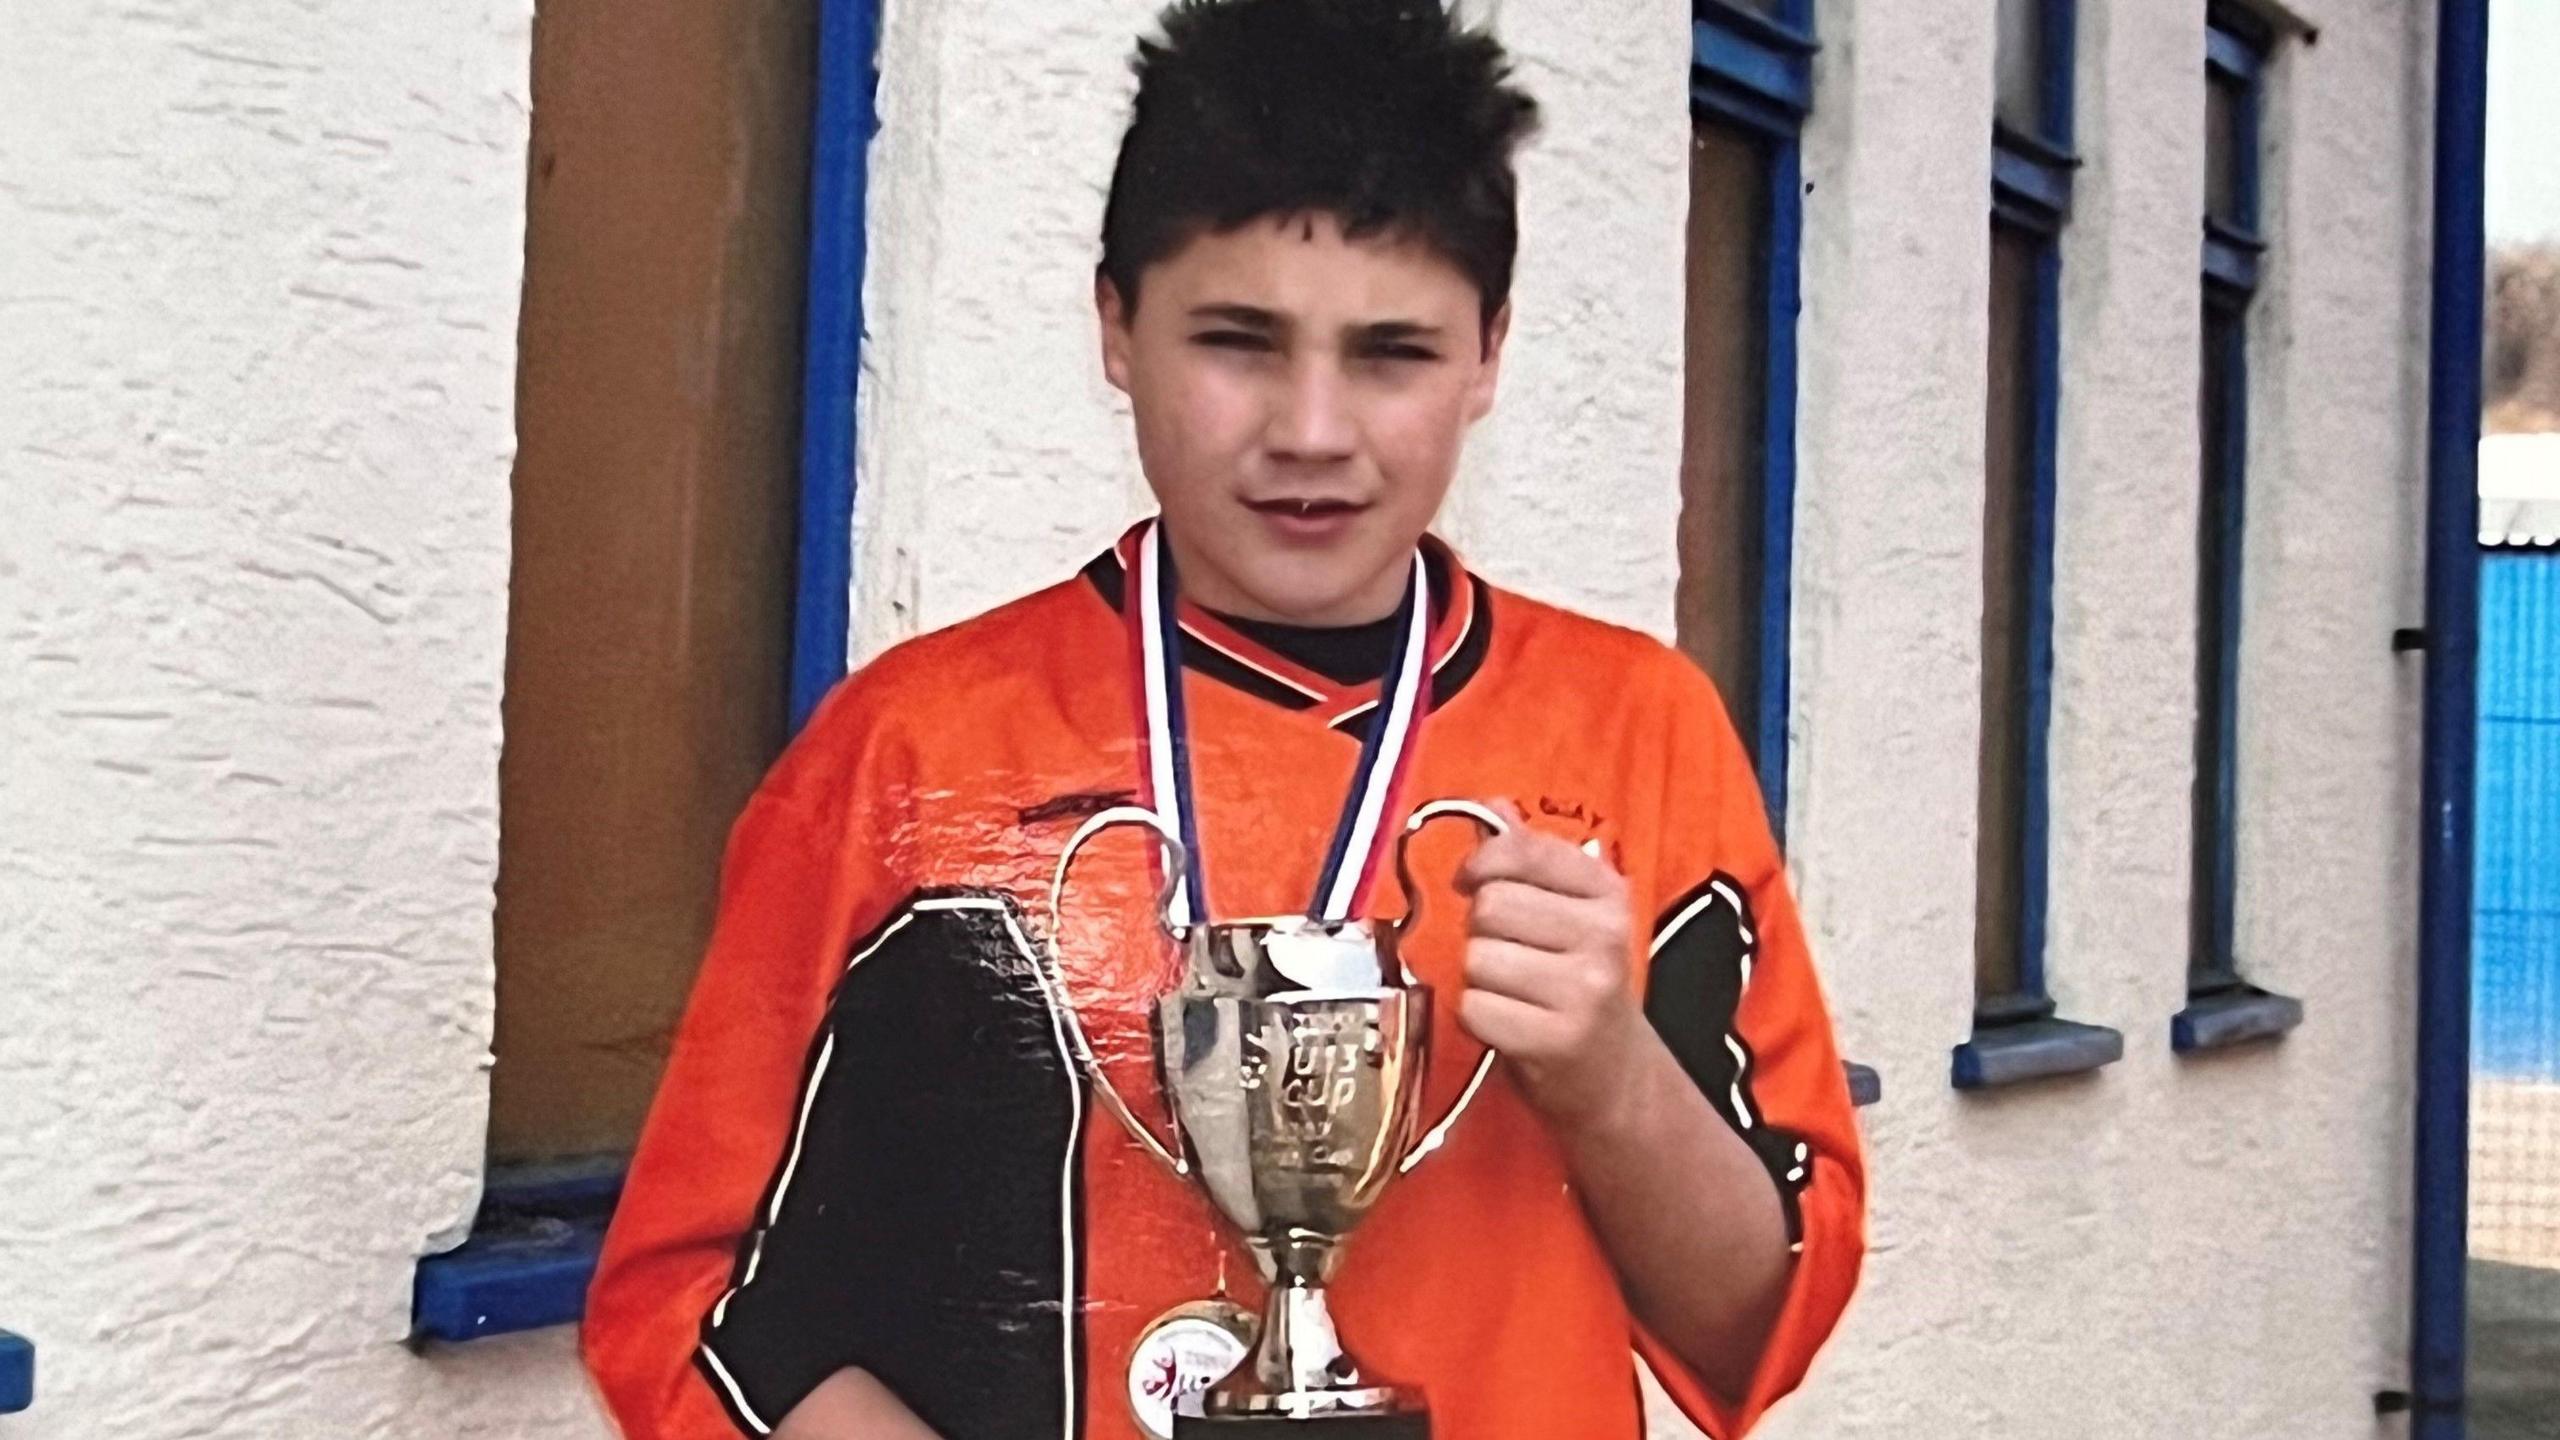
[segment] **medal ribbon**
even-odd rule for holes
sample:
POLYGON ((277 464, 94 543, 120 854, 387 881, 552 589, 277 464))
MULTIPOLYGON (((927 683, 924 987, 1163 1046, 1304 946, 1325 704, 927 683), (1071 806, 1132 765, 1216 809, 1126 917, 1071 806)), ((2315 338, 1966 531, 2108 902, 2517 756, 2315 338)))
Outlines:
MULTIPOLYGON (((1397 800, 1430 699, 1429 632, 1431 611, 1428 566, 1417 550, 1410 585, 1398 611, 1380 697, 1370 719, 1351 785, 1307 914, 1328 923, 1350 919, 1366 906, 1393 844, 1388 816, 1397 800)), ((1176 826, 1188 852, 1187 872, 1177 879, 1170 914, 1180 927, 1198 924, 1210 914, 1192 781, 1191 757, 1182 681, 1183 638, 1177 606, 1178 584, 1172 555, 1163 547, 1161 522, 1150 522, 1139 539, 1130 572, 1132 630, 1141 699, 1140 731, 1145 748, 1148 802, 1176 826)))

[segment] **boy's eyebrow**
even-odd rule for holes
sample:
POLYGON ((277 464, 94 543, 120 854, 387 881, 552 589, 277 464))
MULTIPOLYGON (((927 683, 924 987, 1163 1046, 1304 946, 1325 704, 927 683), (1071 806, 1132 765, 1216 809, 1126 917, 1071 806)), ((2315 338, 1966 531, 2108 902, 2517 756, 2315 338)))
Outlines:
POLYGON ((1233 303, 1212 303, 1193 307, 1189 313, 1193 318, 1201 320, 1219 320, 1244 328, 1260 330, 1275 330, 1283 327, 1281 319, 1276 313, 1257 307, 1233 303))
POLYGON ((1444 334, 1443 327, 1422 322, 1407 320, 1388 320, 1358 324, 1352 327, 1352 332, 1362 339, 1373 343, 1438 339, 1444 334))

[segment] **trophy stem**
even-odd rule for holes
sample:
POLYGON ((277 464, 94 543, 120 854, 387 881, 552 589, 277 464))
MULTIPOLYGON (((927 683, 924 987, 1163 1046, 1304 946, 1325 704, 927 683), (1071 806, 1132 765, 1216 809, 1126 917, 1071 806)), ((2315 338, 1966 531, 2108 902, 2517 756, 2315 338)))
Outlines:
POLYGON ((1342 1348, 1321 1282, 1284 1277, 1274 1282, 1267 1299, 1264 1334, 1256 1353, 1256 1374, 1266 1394, 1285 1395, 1359 1388, 1359 1369, 1342 1348))

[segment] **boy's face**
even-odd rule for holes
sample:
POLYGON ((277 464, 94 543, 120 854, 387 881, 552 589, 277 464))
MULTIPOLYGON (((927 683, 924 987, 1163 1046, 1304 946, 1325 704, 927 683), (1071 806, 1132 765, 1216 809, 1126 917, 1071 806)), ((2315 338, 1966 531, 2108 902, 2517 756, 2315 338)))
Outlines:
POLYGON ((1466 431, 1492 407, 1508 309, 1484 326, 1479 289, 1458 266, 1417 242, 1388 236, 1348 240, 1335 217, 1319 214, 1258 219, 1230 233, 1207 232, 1148 269, 1134 316, 1107 279, 1097 283, 1106 375, 1131 400, 1142 467, 1160 505, 1187 596, 1227 614, 1313 625, 1345 625, 1380 619, 1395 609, 1409 580, 1410 555, 1450 488, 1466 431))

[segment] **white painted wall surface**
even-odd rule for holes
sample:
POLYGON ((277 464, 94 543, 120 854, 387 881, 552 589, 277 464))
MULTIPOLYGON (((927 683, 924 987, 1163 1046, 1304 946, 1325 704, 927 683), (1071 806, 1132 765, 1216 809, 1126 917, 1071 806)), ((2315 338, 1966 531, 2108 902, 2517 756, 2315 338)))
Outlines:
POLYGON ((2255 980, 2306 1000, 2305 1027, 2259 1051, 2180 1061, 2166 1043, 2183 991, 2197 497, 2198 218, 2202 192, 2201 6, 2082 4, 2077 209, 2065 246, 2049 975, 2064 1016, 2122 1030, 2126 1059, 2097 1076, 1985 1096, 1959 1096, 1945 1078, 1970 1008, 1988 169, 1990 6, 1934 2, 1829 7, 1809 154, 1793 860, 1848 1050, 1884 1070, 1886 1102, 1869 1112, 1875 1243, 1863 1294, 1806 1393, 1768 1427, 1778 1439, 1892 1435, 2337 1437, 2378 1433, 2371 1393, 2402 1383, 2408 962, 2414 946, 2416 667, 2390 654, 2390 629, 2417 620, 2427 86, 2422 4, 2364 0, 2298 6, 2320 37, 2281 44, 2269 117, 2270 269, 2254 315, 2243 713, 2240 949, 2255 980))
POLYGON ((73 4, 0 6, 0 695, 0 1322, 39 1343, 38 1407, 0 1422, 10 1440, 593 1435, 560 1336, 423 1362, 403 1348, 413 1263, 430 1238, 465 1224, 478 1194, 491 1014, 490 915, 527 119, 528 0, 319 7, 282 1, 73 4))
MULTIPOLYGON (((9 1436, 601 1436, 562 1332, 418 1358, 399 1348, 412 1257, 471 1210, 480 1145, 527 34, 522 0, 446 0, 378 15, 250 5, 12 15, 0 84, 0 484, 0 1095, 0 1320, 43 1343, 44 1395, 9 1436)), ((2270 196, 2279 245, 2256 325, 2242 937, 2257 978, 2308 1001, 2307 1026, 2261 1053, 2177 1062, 2165 1034, 2182 994, 2201 78, 2196 6, 2084 3, 2079 211, 2069 242, 2055 733, 2054 984, 2067 1015, 2124 1029, 2128 1058, 2099 1077, 1978 1099, 1943 1081, 1969 1013, 1990 30, 1974 0, 1834 1, 1809 139, 1793 859, 1848 1050, 1884 1070, 1886 1103, 1867 1112, 1876 1202, 1868 1287, 1806 1393, 1769 1423, 1769 1436, 2331 1436, 2371 1434, 2370 1391, 2399 1381, 2415 672, 2386 642, 2415 615, 2427 7, 2401 0, 2305 2, 2322 35, 2279 61, 2270 196)), ((873 191, 855 641, 860 654, 1062 574, 1143 508, 1124 412, 1094 360, 1088 277, 1140 0, 894 0, 888 11, 873 191)), ((1494 13, 1548 111, 1527 161, 1519 323, 1504 406, 1480 435, 1449 528, 1497 579, 1667 632, 1679 448, 1685 4, 1502 0, 1494 13)))

